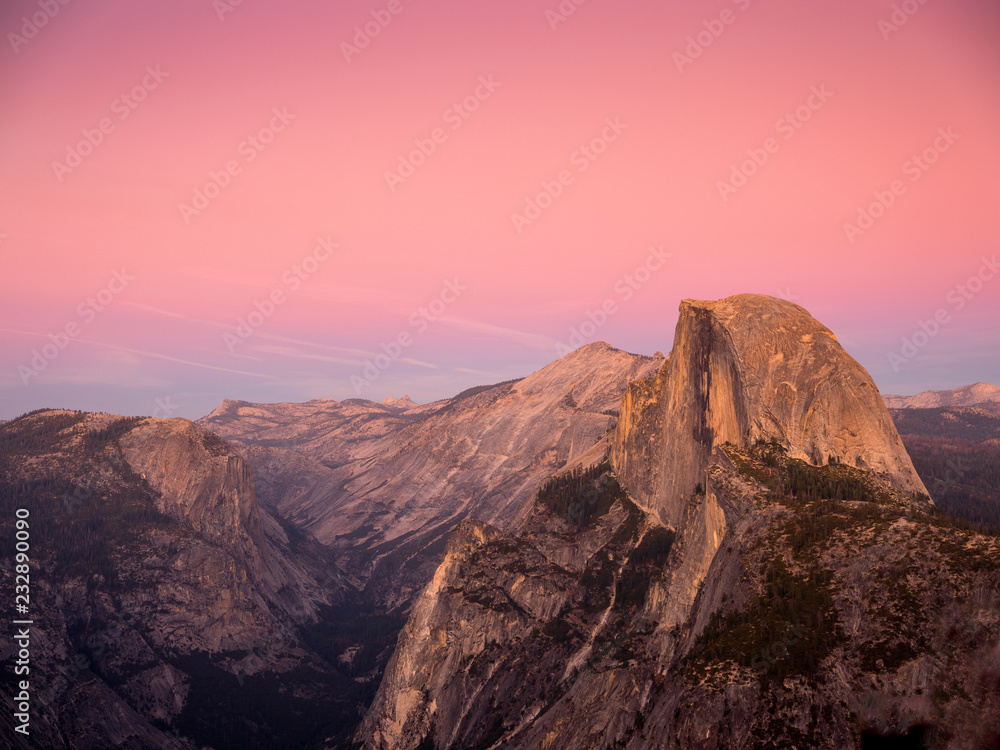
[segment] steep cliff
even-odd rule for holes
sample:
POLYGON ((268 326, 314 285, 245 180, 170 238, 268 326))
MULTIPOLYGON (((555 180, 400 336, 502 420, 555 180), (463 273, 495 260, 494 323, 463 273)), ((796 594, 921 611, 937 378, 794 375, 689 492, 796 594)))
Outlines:
POLYGON ((682 500, 701 483, 713 449, 725 443, 746 447, 759 439, 778 441, 793 456, 817 465, 837 461, 878 473, 901 491, 926 494, 871 377, 838 343, 833 333, 796 304, 761 295, 743 294, 716 301, 682 300, 672 353, 654 378, 631 384, 625 396, 611 456, 618 474, 640 504, 655 511, 665 523, 676 525, 682 520, 682 500))
POLYGON ((513 536, 479 521, 465 520, 450 536, 444 560, 414 606, 361 733, 367 747, 383 750, 412 748, 428 737, 436 747, 489 747, 506 733, 503 726, 515 716, 525 728, 567 687, 591 653, 594 637, 602 628, 612 607, 613 570, 624 563, 633 534, 646 527, 641 510, 620 500, 590 528, 578 533, 562 517, 536 506, 522 535, 513 536))
POLYGON ((146 420, 119 439, 119 443, 124 456, 131 466, 159 495, 157 506, 161 512, 186 524, 211 539, 244 546, 249 550, 262 544, 261 522, 253 476, 248 464, 216 436, 184 419, 146 420))

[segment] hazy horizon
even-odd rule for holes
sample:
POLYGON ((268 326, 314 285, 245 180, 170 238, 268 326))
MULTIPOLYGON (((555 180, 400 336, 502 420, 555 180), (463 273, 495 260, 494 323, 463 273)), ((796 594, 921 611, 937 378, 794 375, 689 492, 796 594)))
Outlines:
MULTIPOLYGON (((237 398, 223 394, 218 397, 215 403, 201 411, 186 410, 170 395, 155 399, 151 409, 145 412, 139 411, 116 412, 101 408, 87 408, 71 404, 51 404, 26 410, 13 414, 0 416, 0 420, 9 420, 33 409, 44 408, 76 410, 120 414, 124 416, 151 416, 163 418, 180 417, 196 420, 209 415, 225 400, 242 401, 264 404, 291 403, 300 403, 312 400, 326 400, 343 401, 353 399, 367 400, 378 403, 390 398, 402 399, 408 395, 416 404, 421 405, 449 399, 457 395, 468 387, 496 384, 495 382, 472 382, 458 390, 430 397, 414 398, 412 393, 405 389, 398 392, 374 392, 363 395, 348 395, 341 398, 335 398, 331 396, 314 396, 308 399, 288 399, 278 398, 267 401, 255 401, 251 399, 237 398)), ((926 391, 950 390, 986 381, 973 380, 944 388, 923 388, 910 392, 891 392, 880 388, 881 395, 911 396, 926 391)), ((523 379, 552 362, 543 364, 533 371, 511 376, 506 380, 523 379)), ((621 350, 609 342, 597 340, 588 342, 579 348, 596 343, 604 343, 621 350)), ((656 352, 629 352, 635 354, 652 357, 656 352)), ((669 353, 669 347, 665 350, 655 350, 660 353, 669 353)))

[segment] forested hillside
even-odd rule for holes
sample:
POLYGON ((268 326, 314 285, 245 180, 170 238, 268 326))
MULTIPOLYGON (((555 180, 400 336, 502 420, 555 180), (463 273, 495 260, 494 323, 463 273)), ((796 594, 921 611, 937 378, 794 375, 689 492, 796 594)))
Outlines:
POLYGON ((987 403, 971 407, 914 409, 892 409, 891 413, 915 467, 938 506, 948 514, 971 523, 1000 530, 1000 404, 987 403))

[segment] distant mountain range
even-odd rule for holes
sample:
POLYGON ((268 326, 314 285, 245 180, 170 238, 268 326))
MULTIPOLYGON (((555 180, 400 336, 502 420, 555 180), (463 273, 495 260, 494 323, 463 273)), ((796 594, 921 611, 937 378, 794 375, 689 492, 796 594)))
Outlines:
POLYGON ((981 382, 949 390, 927 390, 913 396, 904 396, 884 394, 883 398, 887 406, 894 409, 971 406, 987 402, 1000 403, 1000 386, 992 385, 981 382))

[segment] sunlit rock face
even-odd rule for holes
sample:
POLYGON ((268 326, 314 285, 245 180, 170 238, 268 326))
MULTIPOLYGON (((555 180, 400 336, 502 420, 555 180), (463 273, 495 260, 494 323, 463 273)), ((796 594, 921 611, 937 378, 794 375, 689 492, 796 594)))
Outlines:
POLYGON ((900 491, 926 493, 871 377, 841 346, 832 332, 797 304, 762 295, 742 294, 716 301, 682 300, 672 353, 654 377, 633 382, 625 394, 612 452, 613 464, 637 502, 655 511, 664 522, 677 526, 684 516, 681 500, 705 481, 704 474, 713 448, 727 442, 743 447, 759 440, 777 440, 793 456, 819 466, 833 460, 882 474, 900 491))
POLYGON ((261 523, 252 471, 247 463, 217 438, 185 419, 150 420, 135 428, 121 440, 122 452, 135 471, 160 493, 159 510, 180 521, 184 521, 213 540, 260 545, 262 540, 261 523))

